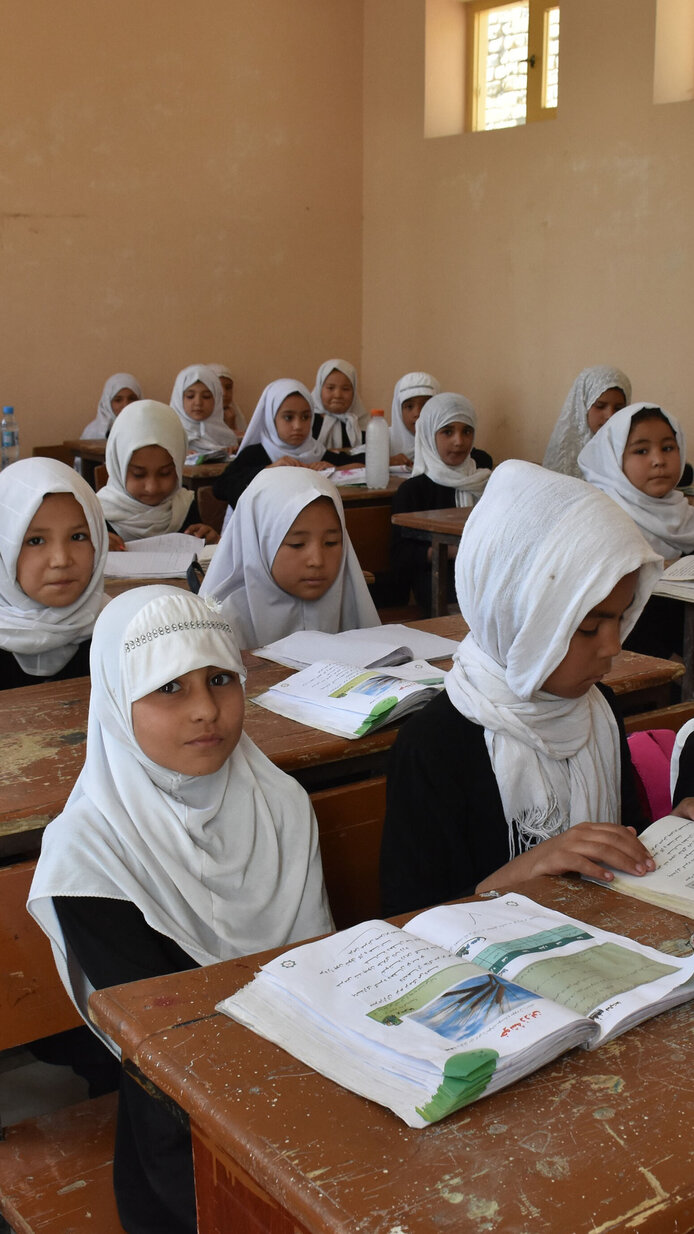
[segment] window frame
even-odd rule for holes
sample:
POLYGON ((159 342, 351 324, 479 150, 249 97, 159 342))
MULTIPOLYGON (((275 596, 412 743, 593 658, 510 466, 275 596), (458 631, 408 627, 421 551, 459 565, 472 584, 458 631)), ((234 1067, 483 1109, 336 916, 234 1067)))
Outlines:
MULTIPOLYGON (((513 6, 522 0, 465 0, 465 40, 466 54, 465 77, 465 131, 472 132, 500 131, 485 129, 479 122, 484 106, 485 94, 480 82, 486 80, 486 24, 479 21, 480 15, 489 11, 513 6), (480 68, 484 63, 485 68, 483 79, 480 68)), ((525 124, 540 122, 555 118, 558 107, 544 107, 542 103, 546 88, 545 54, 547 45, 548 14, 551 9, 561 9, 560 0, 524 0, 529 5, 528 30, 528 57, 526 61, 526 113, 525 124)), ((520 124, 502 127, 524 127, 520 124)))

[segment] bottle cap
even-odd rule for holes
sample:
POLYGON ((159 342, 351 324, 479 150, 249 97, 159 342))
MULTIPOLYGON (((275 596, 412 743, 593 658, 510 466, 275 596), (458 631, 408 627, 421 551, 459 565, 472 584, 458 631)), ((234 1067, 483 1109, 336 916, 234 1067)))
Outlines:
POLYGON ((14 415, 14 406, 3 406, 3 415, 14 415))
POLYGON ((384 416, 385 414, 384 409, 373 409, 369 412, 371 416, 384 416))

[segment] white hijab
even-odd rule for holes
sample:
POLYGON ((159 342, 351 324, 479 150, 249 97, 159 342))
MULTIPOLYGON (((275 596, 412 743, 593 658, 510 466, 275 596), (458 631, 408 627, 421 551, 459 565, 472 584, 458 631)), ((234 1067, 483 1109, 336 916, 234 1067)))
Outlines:
POLYGON ((544 691, 541 686, 566 656, 572 636, 587 613, 608 596, 624 575, 639 570, 634 598, 621 623, 622 639, 632 629, 661 572, 662 564, 628 516, 590 485, 515 459, 501 464, 493 473, 484 496, 467 521, 456 561, 456 590, 461 611, 471 630, 460 645, 445 687, 457 710, 485 728, 486 742, 508 825, 509 858, 581 821, 620 822, 620 764, 618 727, 607 701, 595 686, 578 699, 559 698, 544 691))
POLYGON ((214 595, 244 648, 256 648, 300 630, 313 629, 329 633, 379 625, 380 621, 346 530, 342 502, 337 489, 318 472, 300 468, 287 467, 260 471, 241 496, 232 517, 225 528, 201 588, 201 595, 214 595), (337 579, 319 600, 306 601, 288 594, 277 585, 271 575, 272 564, 283 539, 303 509, 319 497, 330 497, 337 511, 343 532, 342 561, 337 579))
POLYGON ((208 365, 192 365, 182 370, 176 377, 173 388, 170 403, 185 428, 190 451, 213 451, 223 448, 235 448, 238 442, 236 435, 225 423, 223 412, 223 391, 217 375, 208 365), (214 406, 212 414, 204 421, 197 421, 188 416, 184 409, 183 398, 185 391, 197 381, 201 381, 214 396, 214 406))
POLYGON ((292 457, 303 463, 319 462, 323 457, 326 449, 310 433, 300 446, 291 446, 281 440, 278 433, 275 420, 278 411, 283 401, 292 394, 297 394, 306 399, 309 408, 313 411, 311 394, 302 383, 293 379, 281 379, 269 383, 263 391, 257 404, 239 450, 239 456, 244 449, 253 444, 262 444, 272 463, 284 456, 292 457))
MULTIPOLYGON (((247 426, 245 415, 236 402, 232 400, 231 407, 234 414, 234 427, 236 432, 240 434, 244 432, 247 426)), ((224 377, 233 382, 235 380, 229 368, 221 364, 211 363, 206 366, 213 371, 217 377, 224 377)))
POLYGON ((432 397, 440 393, 440 383, 431 375, 424 372, 412 372, 401 377, 395 385, 391 411, 390 444, 391 454, 404 454, 411 459, 414 455, 415 443, 415 435, 405 425, 402 415, 402 404, 409 399, 420 396, 432 397))
POLYGON ((453 393, 440 393, 431 398, 424 407, 416 424, 413 475, 425 474, 436 483, 456 490, 456 507, 471 507, 480 497, 491 474, 488 468, 478 468, 470 453, 460 466, 451 467, 444 463, 437 449, 435 438, 437 431, 454 422, 462 422, 476 430, 476 414, 470 402, 461 395, 453 393))
POLYGON ((109 436, 106 450, 107 484, 98 491, 97 496, 107 521, 125 541, 178 531, 182 525, 194 498, 193 492, 182 487, 182 471, 187 450, 186 435, 180 420, 171 407, 153 400, 143 400, 130 405, 121 412, 109 436), (133 498, 126 489, 127 470, 133 453, 138 449, 153 445, 160 446, 169 454, 175 466, 179 486, 157 506, 149 506, 133 498))
POLYGON ((13 653, 23 671, 33 676, 50 677, 59 672, 75 654, 80 643, 91 636, 94 623, 104 603, 103 575, 108 547, 108 539, 102 511, 94 491, 72 468, 55 460, 36 457, 15 462, 0 473, 0 646, 13 653), (84 511, 94 550, 94 561, 91 579, 82 595, 70 605, 63 607, 47 607, 28 597, 16 581, 17 562, 27 528, 47 495, 54 493, 71 493, 84 511))
POLYGON ((588 409, 609 389, 614 388, 622 389, 627 405, 631 398, 631 384, 627 376, 619 369, 611 366, 601 365, 586 368, 578 375, 570 389, 551 435, 543 460, 543 467, 578 478, 582 475, 577 460, 581 449, 592 437, 587 418, 588 409))
POLYGON ((324 417, 318 439, 325 449, 343 450, 342 425, 346 430, 350 447, 356 447, 362 444, 362 434, 368 421, 368 414, 358 394, 356 368, 347 361, 337 358, 326 360, 318 369, 315 384, 311 395, 314 411, 324 417), (349 408, 345 412, 338 415, 327 411, 322 403, 321 390, 327 378, 333 370, 337 370, 347 377, 353 388, 353 398, 349 408))
POLYGON ((86 426, 81 435, 82 439, 102 439, 107 437, 116 419, 111 406, 111 401, 122 389, 127 388, 132 390, 138 399, 142 399, 142 390, 140 384, 133 375, 126 373, 116 373, 106 380, 99 400, 96 417, 86 426))
POLYGON ((654 404, 638 403, 626 407, 610 418, 580 452, 578 461, 585 479, 603 491, 623 508, 633 519, 654 550, 667 559, 694 552, 694 509, 683 494, 675 489, 662 498, 650 496, 634 486, 623 471, 623 457, 631 427, 632 417, 640 410, 651 407, 662 412, 671 426, 679 447, 681 476, 686 460, 686 442, 681 426, 674 416, 654 404))
POLYGON ((220 614, 197 597, 177 589, 157 585, 124 593, 109 604, 96 626, 92 647, 92 683, 85 764, 62 814, 47 827, 27 907, 50 939, 60 976, 85 1020, 91 986, 71 955, 52 902, 54 896, 91 896, 132 901, 152 928, 172 939, 198 963, 205 965, 330 931, 332 923, 323 885, 316 823, 308 796, 297 782, 274 767, 245 734, 224 766, 216 773, 195 778, 168 770, 150 761, 135 741, 131 717, 132 703, 186 672, 213 664, 246 676, 233 633, 220 614))

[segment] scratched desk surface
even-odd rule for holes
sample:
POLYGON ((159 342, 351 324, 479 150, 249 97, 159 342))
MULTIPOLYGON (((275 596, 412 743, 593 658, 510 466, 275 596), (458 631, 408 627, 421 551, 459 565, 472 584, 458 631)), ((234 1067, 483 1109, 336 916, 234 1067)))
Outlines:
MULTIPOLYGON (((201 1234, 221 1229, 243 1193, 260 1224, 239 1222, 232 1228, 334 1234, 418 1234, 493 1231, 520 1234, 670 1234, 694 1229, 694 1139, 690 1129, 694 1100, 694 1040, 691 1005, 660 1015, 594 1052, 576 1050, 515 1085, 424 1130, 410 1130, 390 1112, 339 1087, 276 1047, 214 1011, 215 1003, 247 982, 267 954, 100 992, 91 999, 92 1017, 123 1046, 125 1055, 170 1098, 190 1114, 194 1137, 201 1234)), ((680 955, 690 954, 691 921, 579 880, 542 878, 524 885, 522 892, 561 911, 680 955)))

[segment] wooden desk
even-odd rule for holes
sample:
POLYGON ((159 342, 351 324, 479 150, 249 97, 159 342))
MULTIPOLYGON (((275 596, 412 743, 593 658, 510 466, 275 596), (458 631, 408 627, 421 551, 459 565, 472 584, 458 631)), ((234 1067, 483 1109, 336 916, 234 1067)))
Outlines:
MULTIPOLYGON (((694 1042, 691 1004, 657 1017, 593 1052, 576 1050, 515 1085, 422 1130, 409 1129, 390 1112, 343 1089, 213 1009, 216 1002, 249 981, 267 954, 100 992, 91 997, 91 1017, 122 1046, 127 1068, 142 1073, 191 1117, 200 1234, 232 1229, 239 1234, 263 1230, 281 1234, 479 1234, 482 1230, 526 1234, 668 1234, 694 1228, 694 1141, 691 1134, 691 1110, 694 1103, 694 1042)), ((532 898, 582 919, 681 954, 689 954, 692 922, 602 888, 567 879, 536 879, 521 889, 532 898)))
POLYGON ((343 503, 346 527, 361 567, 376 575, 389 573, 391 567, 390 556, 392 496, 405 477, 391 476, 387 488, 380 490, 371 490, 364 487, 338 486, 343 503))
POLYGON ((465 523, 473 507, 458 508, 454 507, 446 509, 399 513, 392 516, 391 523, 408 529, 411 538, 420 539, 430 543, 432 548, 431 569, 432 593, 432 613, 434 617, 445 615, 448 607, 448 545, 459 543, 465 523))

